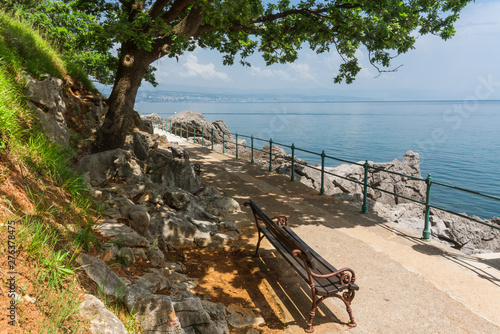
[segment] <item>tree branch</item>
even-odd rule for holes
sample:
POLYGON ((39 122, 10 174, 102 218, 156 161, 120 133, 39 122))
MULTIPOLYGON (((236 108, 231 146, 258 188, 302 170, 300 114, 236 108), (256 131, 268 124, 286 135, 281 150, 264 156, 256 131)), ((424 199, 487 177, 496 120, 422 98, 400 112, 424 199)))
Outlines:
MULTIPOLYGON (((255 24, 256 23, 260 23, 273 21, 293 15, 299 14, 306 15, 312 15, 310 14, 316 15, 327 12, 331 9, 330 8, 316 9, 298 9, 294 8, 283 12, 260 17, 251 20, 251 23, 255 24)), ((335 6, 335 8, 340 9, 349 9, 360 8, 363 6, 360 4, 340 4, 335 6)))
POLYGON ((151 16, 153 20, 157 18, 161 13, 164 8, 172 1, 170 0, 158 0, 154 2, 148 12, 150 16, 151 16))
POLYGON ((176 0, 172 5, 168 11, 161 16, 161 17, 167 24, 179 17, 179 15, 183 13, 189 5, 195 1, 196 0, 176 0))

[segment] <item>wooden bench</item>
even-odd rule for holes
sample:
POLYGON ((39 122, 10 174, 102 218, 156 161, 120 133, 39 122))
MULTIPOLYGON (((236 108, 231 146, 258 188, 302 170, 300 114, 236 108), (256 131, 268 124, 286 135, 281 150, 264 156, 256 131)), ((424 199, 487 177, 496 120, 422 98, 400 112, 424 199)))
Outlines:
POLYGON ((330 264, 312 249, 289 228, 287 217, 281 215, 271 219, 250 199, 245 205, 251 207, 256 223, 259 237, 254 257, 258 255, 259 247, 264 235, 270 242, 287 261, 292 267, 311 287, 312 299, 312 307, 305 332, 312 333, 314 329, 312 324, 316 309, 321 302, 330 297, 338 298, 343 301, 350 318, 349 327, 356 327, 351 308, 351 303, 359 287, 355 283, 355 272, 349 268, 345 268, 338 270, 330 264))

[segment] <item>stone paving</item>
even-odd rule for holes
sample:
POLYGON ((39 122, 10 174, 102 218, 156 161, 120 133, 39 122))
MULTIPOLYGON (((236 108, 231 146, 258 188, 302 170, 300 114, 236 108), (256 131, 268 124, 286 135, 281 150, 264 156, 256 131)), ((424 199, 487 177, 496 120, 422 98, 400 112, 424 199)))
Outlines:
MULTIPOLYGON (((201 165, 203 182, 217 187, 224 195, 233 197, 241 204, 250 197, 270 215, 284 214, 289 216, 292 229, 316 251, 338 268, 349 267, 356 271, 357 283, 360 287, 352 305, 357 327, 351 330, 345 325, 349 318, 341 301, 329 299, 320 307, 314 322, 316 333, 348 332, 353 333, 500 333, 500 254, 466 255, 435 241, 426 242, 397 226, 385 223, 381 218, 371 214, 362 215, 358 208, 346 203, 340 203, 329 196, 321 196, 315 191, 285 177, 254 166, 245 161, 186 142, 169 134, 169 141, 176 142, 188 150, 191 161, 201 165)), ((266 285, 283 311, 283 316, 287 325, 285 333, 303 333, 310 307, 309 288, 272 249, 266 241, 260 258, 251 261, 264 272, 266 285)), ((234 220, 249 231, 241 242, 250 250, 255 246, 256 230, 252 226, 253 215, 242 206, 243 210, 234 220)))

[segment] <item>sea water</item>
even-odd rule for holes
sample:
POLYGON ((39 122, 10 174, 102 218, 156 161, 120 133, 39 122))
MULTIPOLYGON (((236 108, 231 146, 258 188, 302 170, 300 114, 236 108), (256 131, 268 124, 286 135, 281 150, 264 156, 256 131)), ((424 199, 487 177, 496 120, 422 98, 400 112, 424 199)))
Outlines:
MULTIPOLYGON (((422 173, 424 179, 430 173, 435 181, 500 197, 500 101, 406 101, 402 102, 347 102, 325 103, 137 103, 136 108, 142 114, 156 113, 165 119, 183 110, 193 110, 203 113, 208 121, 222 120, 226 123, 231 132, 263 139, 287 145, 293 144, 298 148, 320 153, 324 150, 327 155, 351 161, 389 162, 395 158, 401 160, 407 150, 419 153, 422 173)), ((500 217, 500 202, 440 186, 432 185, 431 203, 456 212, 462 212, 483 218, 500 217)), ((320 156, 297 152, 297 156, 311 163, 320 163, 320 156)), ((339 162, 327 159, 326 166, 338 166, 339 162)), ((267 143, 255 141, 256 148, 267 143)))

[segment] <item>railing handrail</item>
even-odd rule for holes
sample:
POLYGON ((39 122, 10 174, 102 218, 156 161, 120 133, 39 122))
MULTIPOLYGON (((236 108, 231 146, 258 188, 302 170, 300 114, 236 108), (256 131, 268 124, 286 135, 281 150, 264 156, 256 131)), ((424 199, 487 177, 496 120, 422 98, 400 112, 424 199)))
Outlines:
MULTIPOLYGON (((430 175, 426 179, 417 176, 409 175, 372 166, 367 161, 363 164, 327 155, 323 152, 319 153, 304 149, 298 148, 293 144, 291 146, 275 142, 271 139, 267 140, 261 138, 235 133, 236 136, 251 139, 251 163, 254 164, 254 151, 257 151, 269 154, 269 170, 272 171, 272 157, 281 157, 292 162, 291 175, 291 181, 294 181, 295 175, 294 164, 298 164, 321 172, 321 188, 320 193, 324 194, 324 174, 331 175, 364 186, 362 213, 367 213, 367 194, 366 189, 369 188, 417 203, 425 206, 425 218, 423 236, 423 240, 430 240, 429 221, 430 208, 439 210, 500 230, 500 226, 493 225, 481 220, 434 205, 430 204, 430 189, 433 184, 495 200, 500 201, 500 197, 495 196, 463 188, 450 185, 433 180, 430 175), (369 184, 367 175, 370 169, 395 175, 426 183, 426 197, 425 202, 386 190, 378 188, 369 184), (364 182, 362 182, 338 175, 325 170, 324 159, 326 158, 363 167, 365 170, 364 182), (298 162, 294 154, 295 150, 319 156, 322 158, 321 168, 298 162), (272 152, 272 147, 276 145, 292 149, 292 157, 279 155, 272 152), (266 151, 262 149, 254 148, 254 140, 269 143, 270 150, 266 151)), ((162 119, 161 123, 153 121, 153 126, 157 125, 165 128, 165 131, 178 136, 178 128, 180 123, 180 137, 183 138, 183 124, 185 124, 186 130, 186 138, 189 138, 189 126, 193 126, 193 124, 182 122, 174 122, 174 132, 172 132, 172 120, 169 128, 167 121, 162 119)), ((232 141, 225 140, 225 135, 230 135, 233 133, 224 131, 215 130, 212 126, 211 130, 212 138, 212 150, 214 147, 214 138, 213 136, 214 130, 223 134, 223 153, 225 153, 225 144, 228 143, 236 144, 236 149, 238 150, 238 140, 232 141)), ((196 125, 194 125, 193 132, 193 142, 195 142, 196 132, 196 125)), ((205 135, 203 125, 200 132, 205 135)), ((203 136, 202 145, 205 145, 203 136)), ((238 158, 238 152, 237 150, 236 155, 238 158)))

